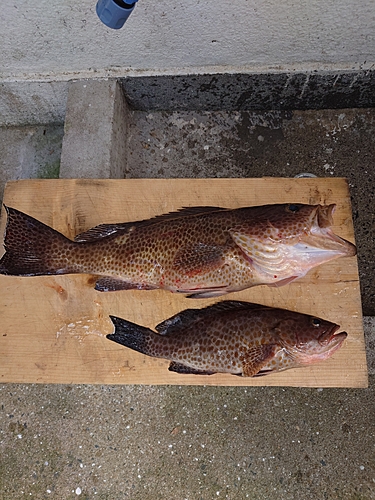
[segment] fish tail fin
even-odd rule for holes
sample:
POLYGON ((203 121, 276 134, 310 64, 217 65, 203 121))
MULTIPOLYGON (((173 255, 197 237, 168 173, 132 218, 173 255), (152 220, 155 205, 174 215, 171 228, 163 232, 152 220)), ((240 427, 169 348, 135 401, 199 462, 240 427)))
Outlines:
POLYGON ((54 274, 64 274, 78 271, 71 270, 67 261, 69 256, 69 252, 76 244, 57 231, 28 215, 13 208, 7 207, 4 205, 7 212, 7 223, 5 232, 4 245, 6 252, 0 260, 0 274, 18 276, 32 276, 54 274))
POLYGON ((131 349, 147 355, 151 355, 149 347, 149 340, 151 337, 156 335, 153 331, 149 329, 123 319, 113 316, 109 316, 115 328, 114 333, 106 335, 106 338, 131 349))

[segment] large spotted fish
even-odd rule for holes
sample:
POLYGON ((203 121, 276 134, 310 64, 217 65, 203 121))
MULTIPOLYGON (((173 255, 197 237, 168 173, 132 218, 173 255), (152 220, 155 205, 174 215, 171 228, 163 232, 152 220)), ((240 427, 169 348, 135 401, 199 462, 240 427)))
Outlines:
POLYGON ((250 303, 234 301, 225 301, 203 309, 187 309, 155 327, 158 333, 120 318, 110 316, 115 328, 114 333, 107 335, 108 339, 149 356, 171 360, 169 370, 180 373, 199 374, 208 375, 219 372, 251 377, 308 365, 327 359, 340 347, 347 336, 346 332, 337 333, 338 325, 315 317, 286 310, 272 308, 250 303))
POLYGON ((103 224, 79 235, 72 241, 48 226, 13 208, 6 207, 8 217, 4 244, 6 251, 0 262, 0 274, 24 276, 88 273, 97 276, 95 289, 102 291, 133 289, 147 290, 160 288, 176 292, 188 293, 195 297, 212 297, 262 284, 278 286, 286 284, 306 274, 311 268, 339 257, 356 255, 355 245, 334 234, 330 228, 335 205, 278 204, 235 209, 228 209, 217 207, 194 207, 142 221, 119 224, 103 224))

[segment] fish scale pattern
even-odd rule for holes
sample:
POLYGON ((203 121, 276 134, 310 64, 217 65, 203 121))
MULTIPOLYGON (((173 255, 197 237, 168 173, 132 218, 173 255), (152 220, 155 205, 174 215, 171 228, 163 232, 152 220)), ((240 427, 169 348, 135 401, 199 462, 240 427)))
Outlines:
POLYGON ((161 335, 120 318, 112 319, 116 328, 114 334, 107 335, 109 339, 153 357, 164 358, 172 361, 171 370, 183 373, 200 373, 211 374, 216 372, 247 376, 283 371, 290 368, 305 366, 328 358, 340 347, 347 336, 346 332, 336 333, 339 326, 319 318, 286 310, 267 307, 250 303, 225 301, 201 310, 188 310, 188 317, 179 322, 178 315, 165 323, 170 325, 161 335))
POLYGON ((56 231, 33 218, 9 207, 5 243, 6 253, 0 261, 0 272, 4 274, 29 275, 82 273, 95 274, 106 278, 99 280, 96 285, 98 290, 137 289, 148 289, 159 288, 177 292, 190 293, 197 297, 216 296, 262 284, 285 284, 303 275, 315 266, 341 256, 355 255, 354 245, 334 235, 328 227, 334 206, 284 204, 242 208, 233 210, 211 207, 196 207, 142 221, 131 223, 98 226, 79 236, 77 241, 72 241, 56 231), (313 258, 309 257, 309 239, 313 240, 313 258), (316 246, 323 250, 317 254, 316 246))

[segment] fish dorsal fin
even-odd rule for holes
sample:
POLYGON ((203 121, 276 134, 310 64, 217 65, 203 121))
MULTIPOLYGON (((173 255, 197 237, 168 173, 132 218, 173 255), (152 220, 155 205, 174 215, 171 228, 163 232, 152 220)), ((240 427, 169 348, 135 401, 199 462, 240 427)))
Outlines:
POLYGON ((175 220, 183 217, 201 215, 221 211, 230 210, 222 207, 204 206, 196 206, 194 207, 184 207, 176 211, 158 215, 149 219, 131 222, 108 224, 101 224, 77 235, 74 240, 77 242, 87 242, 96 240, 100 238, 107 237, 116 233, 129 231, 132 228, 143 226, 147 226, 162 222, 169 220, 175 220))
POLYGON ((205 206, 194 206, 192 207, 182 207, 181 209, 152 217, 152 218, 136 222, 133 224, 140 225, 151 225, 162 222, 172 220, 176 220, 181 218, 202 215, 218 212, 231 210, 223 207, 205 206))
POLYGON ((152 220, 165 217, 168 218, 172 215, 172 218, 179 217, 204 214, 220 211, 226 211, 230 209, 224 207, 210 206, 195 206, 191 207, 183 207, 173 212, 169 212, 169 213, 154 217, 152 220))
POLYGON ((259 309, 268 308, 265 306, 239 301, 223 301, 201 309, 186 309, 157 325, 156 329, 159 334, 166 335, 170 335, 177 332, 182 328, 188 325, 192 325, 203 318, 209 316, 228 311, 248 309, 259 309))
POLYGON ((130 228, 134 227, 134 223, 119 223, 117 224, 101 224, 90 229, 75 236, 74 241, 83 243, 84 242, 94 241, 103 238, 107 237, 115 233, 122 232, 126 232, 130 230, 130 228))
POLYGON ((155 328, 158 333, 162 335, 170 335, 176 332, 188 324, 192 324, 199 320, 203 315, 202 310, 196 309, 187 309, 173 316, 158 324, 155 328))
POLYGON ((228 300, 222 301, 207 307, 201 310, 206 312, 204 313, 209 315, 215 314, 219 312, 223 312, 235 310, 252 309, 261 309, 269 307, 262 305, 243 301, 228 300))

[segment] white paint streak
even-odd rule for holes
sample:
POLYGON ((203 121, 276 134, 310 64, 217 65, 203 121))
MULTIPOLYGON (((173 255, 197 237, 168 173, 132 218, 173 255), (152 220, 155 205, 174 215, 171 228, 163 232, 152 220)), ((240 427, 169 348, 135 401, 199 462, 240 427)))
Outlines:
POLYGON ((302 90, 300 95, 299 98, 302 99, 305 92, 308 86, 309 81, 310 77, 309 73, 306 77, 305 82, 304 82, 302 90))

